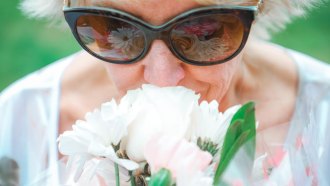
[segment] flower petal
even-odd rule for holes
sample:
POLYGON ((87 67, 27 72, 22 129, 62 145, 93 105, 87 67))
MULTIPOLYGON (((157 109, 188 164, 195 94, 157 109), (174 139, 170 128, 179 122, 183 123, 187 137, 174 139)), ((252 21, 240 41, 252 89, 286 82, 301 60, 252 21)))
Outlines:
MULTIPOLYGON (((144 146, 153 135, 160 132, 183 139, 187 134, 191 120, 191 115, 194 108, 198 106, 199 95, 197 95, 191 90, 181 87, 167 87, 161 88, 151 85, 142 85, 142 90, 137 90, 135 100, 131 100, 133 109, 137 113, 136 117, 129 126, 128 131, 129 135, 127 138, 127 143, 126 148, 128 157, 138 162, 145 160, 143 153, 144 146)), ((123 98, 125 100, 129 99, 123 98)))

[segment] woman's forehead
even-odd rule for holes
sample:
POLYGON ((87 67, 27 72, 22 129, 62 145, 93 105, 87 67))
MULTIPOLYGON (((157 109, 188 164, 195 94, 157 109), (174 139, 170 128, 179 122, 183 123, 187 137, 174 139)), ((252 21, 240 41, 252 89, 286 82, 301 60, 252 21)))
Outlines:
POLYGON ((160 25, 177 15, 191 9, 203 6, 214 5, 224 5, 222 4, 230 5, 240 5, 245 6, 252 5, 256 5, 258 0, 71 0, 71 6, 90 6, 109 7, 124 11, 136 16, 149 23, 155 25, 160 25))
POLYGON ((185 3, 197 3, 201 5, 220 5, 224 4, 229 5, 242 5, 246 6, 251 5, 256 5, 258 1, 259 0, 165 0, 167 1, 161 0, 88 0, 84 1, 86 2, 88 1, 94 5, 103 6, 109 6, 109 7, 113 6, 117 6, 123 4, 133 4, 137 5, 139 4, 143 5, 148 6, 155 4, 172 4, 179 5, 185 3))

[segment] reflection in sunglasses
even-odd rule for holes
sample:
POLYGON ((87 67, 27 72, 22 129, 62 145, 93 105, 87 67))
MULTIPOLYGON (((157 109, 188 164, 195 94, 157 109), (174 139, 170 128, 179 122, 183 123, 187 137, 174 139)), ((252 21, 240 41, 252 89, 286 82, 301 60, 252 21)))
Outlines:
POLYGON ((234 53, 240 44, 242 40, 243 31, 243 27, 241 21, 237 17, 229 15, 222 15, 220 16, 212 16, 214 17, 207 16, 198 18, 194 20, 190 20, 181 24, 174 29, 172 38, 174 42, 175 47, 185 56, 191 60, 198 61, 210 61, 221 60, 234 53))
POLYGON ((95 29, 89 26, 80 26, 76 28, 79 33, 79 36, 81 40, 88 48, 96 53, 105 57, 121 59, 127 60, 135 57, 140 54, 143 49, 144 45, 144 39, 142 31, 137 29, 127 28, 122 27, 112 31, 104 32, 100 33, 95 29))
POLYGON ((117 50, 120 54, 123 54, 129 58, 133 58, 140 54, 140 53, 143 48, 144 40, 142 31, 137 29, 127 28, 121 27, 123 28, 119 28, 116 30, 111 31, 108 37, 108 42, 111 43, 112 47, 117 50))

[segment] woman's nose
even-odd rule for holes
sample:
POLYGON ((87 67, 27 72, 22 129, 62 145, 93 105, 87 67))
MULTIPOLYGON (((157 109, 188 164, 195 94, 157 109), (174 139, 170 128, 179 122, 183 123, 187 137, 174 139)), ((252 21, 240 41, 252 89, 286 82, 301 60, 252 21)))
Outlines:
POLYGON ((181 61, 174 56, 170 50, 163 41, 159 40, 154 40, 148 53, 143 60, 142 64, 143 63, 145 67, 144 72, 144 79, 149 83, 161 87, 171 86, 175 86, 184 78, 185 74, 183 67, 181 65, 181 61))

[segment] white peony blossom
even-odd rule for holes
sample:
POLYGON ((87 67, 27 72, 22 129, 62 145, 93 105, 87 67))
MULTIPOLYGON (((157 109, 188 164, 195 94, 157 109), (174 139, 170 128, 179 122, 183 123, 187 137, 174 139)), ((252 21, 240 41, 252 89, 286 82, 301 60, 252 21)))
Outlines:
POLYGON ((135 161, 141 162, 145 160, 143 153, 144 147, 149 138, 155 134, 161 132, 161 133, 181 138, 185 137, 191 122, 191 116, 192 112, 198 105, 199 95, 196 95, 194 91, 181 87, 169 87, 161 88, 150 85, 143 85, 141 89, 130 91, 122 100, 131 100, 133 110, 137 109, 137 116, 129 127, 129 135, 127 136, 125 149, 126 149, 128 157, 135 161))

